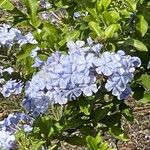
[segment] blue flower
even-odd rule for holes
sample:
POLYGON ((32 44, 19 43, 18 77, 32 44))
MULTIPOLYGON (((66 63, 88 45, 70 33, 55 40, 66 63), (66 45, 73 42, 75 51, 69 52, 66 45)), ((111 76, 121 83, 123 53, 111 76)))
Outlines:
POLYGON ((15 148, 16 143, 15 140, 15 136, 9 132, 4 130, 0 130, 0 149, 5 150, 9 150, 15 148))
POLYGON ((44 63, 39 57, 35 57, 35 61, 33 65, 31 66, 34 67, 41 67, 44 63))
POLYGON ((132 57, 126 54, 121 50, 116 53, 105 52, 102 54, 100 54, 100 50, 103 46, 99 44, 95 44, 89 37, 87 45, 84 41, 77 41, 75 42, 71 41, 67 43, 69 49, 68 54, 64 55, 59 52, 54 53, 43 62, 38 61, 36 66, 40 66, 39 70, 32 78, 27 84, 25 90, 25 98, 22 103, 24 107, 31 115, 36 116, 46 112, 50 105, 57 104, 65 104, 71 100, 75 100, 83 94, 85 96, 91 96, 98 91, 101 85, 97 86, 96 82, 99 75, 106 76, 106 82, 105 87, 107 91, 112 91, 113 95, 118 97, 118 99, 122 99, 127 98, 131 93, 131 89, 130 91, 129 84, 133 78, 133 73, 136 67, 140 65, 140 60, 136 57, 132 57))
POLYGON ((29 132, 32 131, 33 127, 32 127, 34 119, 27 115, 23 113, 17 113, 13 114, 9 114, 8 117, 1 121, 0 122, 0 149, 8 150, 11 149, 16 149, 17 147, 17 142, 14 135, 15 135, 16 132, 18 132, 18 130, 22 130, 22 128, 25 132, 29 132))
POLYGON ((11 28, 11 26, 6 24, 3 24, 0 28, 0 45, 4 45, 8 47, 11 47, 13 44, 17 39, 17 38, 21 36, 21 31, 18 30, 14 28, 11 28))
POLYGON ((112 62, 111 53, 107 52, 105 52, 100 56, 102 57, 98 58, 93 62, 94 64, 97 68, 96 67, 96 72, 99 74, 104 74, 105 76, 109 76, 113 73, 114 67, 112 64, 112 62))
POLYGON ((139 67, 141 64, 141 62, 139 58, 137 57, 132 57, 128 55, 124 55, 126 54, 124 52, 120 50, 115 54, 111 53, 112 57, 112 64, 114 67, 112 74, 108 75, 107 73, 108 78, 106 84, 105 83, 105 88, 109 91, 113 90, 112 91, 112 93, 113 95, 118 97, 118 99, 124 99, 128 98, 128 97, 131 93, 131 88, 130 90, 129 84, 132 80, 134 76, 133 74, 135 70, 135 67, 139 67))
POLYGON ((34 58, 37 56, 37 52, 41 49, 38 47, 37 47, 31 51, 31 57, 34 58))
POLYGON ((20 80, 18 83, 16 80, 12 80, 12 79, 8 81, 7 80, 6 84, 3 85, 2 88, 1 92, 4 97, 8 97, 12 94, 20 94, 22 90, 23 86, 20 80))
POLYGON ((2 121, 1 121, 0 125, 2 129, 9 132, 13 134, 17 132, 17 131, 21 129, 25 129, 26 131, 30 131, 25 128, 27 127, 29 130, 29 127, 25 126, 23 125, 30 125, 30 126, 30 130, 32 127, 31 127, 33 123, 34 119, 27 115, 23 113, 17 113, 13 114, 9 114, 7 118, 6 118, 2 121))

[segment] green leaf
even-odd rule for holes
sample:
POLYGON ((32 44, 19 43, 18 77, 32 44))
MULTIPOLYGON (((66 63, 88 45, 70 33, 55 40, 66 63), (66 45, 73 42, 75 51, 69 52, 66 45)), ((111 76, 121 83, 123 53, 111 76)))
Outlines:
POLYGON ((32 146, 31 149, 33 150, 37 150, 41 148, 46 142, 47 141, 42 141, 38 139, 39 140, 34 140, 36 141, 32 140, 31 143, 30 147, 31 146, 32 146))
POLYGON ((148 24, 146 20, 145 20, 143 15, 138 15, 139 21, 136 25, 136 29, 141 32, 142 36, 143 37, 146 33, 148 29, 148 24))
POLYGON ((99 141, 97 141, 94 137, 90 136, 87 136, 86 138, 87 146, 92 150, 98 150, 98 147, 99 141))
POLYGON ((37 46, 30 44, 25 44, 24 46, 23 44, 21 51, 20 50, 17 54, 17 61, 22 61, 26 59, 28 57, 30 57, 31 51, 37 46))
POLYGON ((25 5, 27 9, 27 13, 29 14, 32 24, 35 24, 36 20, 36 18, 38 7, 38 0, 22 0, 25 5))
POLYGON ((124 43, 125 45, 129 45, 135 47, 137 50, 142 51, 148 51, 147 47, 140 41, 135 39, 129 38, 131 39, 126 40, 124 43))
POLYGON ((58 34, 57 29, 56 27, 48 22, 45 22, 44 25, 43 29, 47 32, 49 33, 47 34, 51 34, 56 35, 58 34))
POLYGON ((86 137, 87 146, 88 146, 90 150, 115 150, 110 148, 109 147, 108 143, 104 141, 100 135, 100 133, 98 133, 96 137, 93 137, 89 135, 86 137))
POLYGON ((110 127, 119 123, 121 119, 121 113, 119 112, 117 113, 116 113, 112 115, 108 115, 105 117, 106 118, 99 121, 104 124, 105 124, 105 125, 110 127))
POLYGON ((70 137, 69 138, 66 142, 72 145, 85 146, 86 143, 84 139, 75 135, 74 135, 70 137))
POLYGON ((112 14, 107 11, 106 10, 103 14, 103 18, 106 24, 109 25, 115 22, 115 21, 111 15, 112 14))
POLYGON ((109 103, 111 104, 107 104, 106 106, 102 107, 98 107, 92 114, 94 118, 94 120, 98 121, 103 119, 103 117, 104 119, 106 115, 110 112, 113 105, 113 103, 109 103))
POLYGON ((35 126, 39 128, 41 133, 43 134, 45 138, 49 138, 53 133, 54 135, 54 128, 53 130, 54 123, 52 119, 48 116, 43 116, 45 117, 39 117, 36 119, 35 126))
POLYGON ((35 69, 32 67, 31 67, 33 63, 33 60, 30 55, 31 51, 37 46, 30 44, 25 44, 24 46, 23 44, 21 51, 20 50, 17 54, 17 62, 21 63, 23 66, 25 70, 23 71, 25 71, 25 75, 29 75, 33 73, 35 69))
POLYGON ((120 109, 122 113, 122 114, 128 121, 133 122, 134 121, 133 112, 132 114, 132 109, 130 107, 123 103, 124 104, 120 105, 120 109))
POLYGON ((108 5, 109 6, 111 2, 111 0, 101 0, 101 2, 104 7, 104 9, 107 9, 108 5))
POLYGON ((106 28, 105 31, 105 38, 107 39, 108 38, 112 38, 114 34, 120 27, 120 25, 118 24, 112 24, 106 28))
POLYGON ((95 32, 98 36, 101 36, 102 32, 101 28, 98 22, 91 21, 90 23, 89 21, 89 26, 91 30, 95 32))
POLYGON ((118 12, 114 10, 115 11, 106 11, 108 10, 104 11, 103 16, 105 23, 108 25, 115 23, 120 19, 120 16, 118 12))
POLYGON ((109 128, 109 132, 117 139, 124 141, 128 141, 129 139, 127 135, 124 131, 124 129, 123 131, 120 127, 116 126, 112 126, 109 128))
POLYGON ((138 82, 142 85, 143 85, 146 90, 150 90, 150 75, 146 74, 144 74, 136 81, 138 82))
POLYGON ((14 5, 9 1, 11 0, 1 0, 0 3, 0 8, 8 10, 13 10, 14 9, 14 5))
POLYGON ((82 99, 80 100, 79 101, 79 107, 81 111, 82 112, 86 115, 90 115, 91 107, 91 103, 88 101, 90 100, 82 99))
POLYGON ((69 33, 64 37, 62 37, 62 40, 58 43, 61 47, 62 46, 68 41, 78 39, 78 38, 80 35, 80 31, 76 30, 73 31, 69 33))
POLYGON ((150 91, 145 91, 144 93, 144 97, 140 100, 138 100, 142 103, 146 104, 150 103, 150 91))
POLYGON ((66 122, 66 124, 62 130, 67 130, 77 128, 85 123, 82 119, 78 118, 73 118, 69 120, 66 122))
POLYGON ((130 9, 130 10, 134 12, 135 10, 136 12, 137 3, 133 0, 125 0, 126 3, 130 9))
POLYGON ((95 8, 91 8, 87 7, 86 9, 95 19, 99 20, 99 18, 95 8))

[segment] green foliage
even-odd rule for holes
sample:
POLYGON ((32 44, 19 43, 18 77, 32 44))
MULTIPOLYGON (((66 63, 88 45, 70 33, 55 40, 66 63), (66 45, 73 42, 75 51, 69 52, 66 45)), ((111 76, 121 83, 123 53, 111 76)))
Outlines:
POLYGON ((127 40, 123 43, 126 45, 132 46, 136 48, 137 50, 142 51, 148 51, 147 47, 140 41, 135 39, 134 39, 131 38, 127 40))
POLYGON ((124 141, 128 141, 129 139, 125 132, 124 133, 124 129, 123 131, 119 126, 111 126, 109 130, 110 133, 117 139, 124 141))
POLYGON ((11 0, 1 0, 0 3, 0 8, 8 10, 10 10, 14 9, 14 5, 9 1, 11 0))
POLYGON ((146 20, 145 20, 143 15, 138 15, 139 22, 136 24, 136 29, 140 31, 142 35, 142 37, 145 35, 148 29, 148 24, 146 20))
POLYGON ((90 135, 86 137, 87 146, 88 146, 90 150, 113 150, 113 148, 109 148, 108 143, 103 141, 102 136, 101 138, 99 133, 95 136, 97 137, 94 137, 90 136, 90 135))

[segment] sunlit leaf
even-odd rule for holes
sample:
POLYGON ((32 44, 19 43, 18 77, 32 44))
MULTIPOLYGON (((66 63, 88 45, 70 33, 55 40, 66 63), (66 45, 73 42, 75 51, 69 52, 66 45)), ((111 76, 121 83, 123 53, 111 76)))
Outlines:
POLYGON ((0 3, 0 8, 8 10, 13 10, 14 9, 14 5, 9 1, 11 0, 1 0, 0 3))
POLYGON ((145 20, 143 15, 138 15, 139 21, 136 25, 136 29, 141 32, 141 33, 143 37, 146 33, 148 29, 148 24, 146 20, 145 20))
POLYGON ((89 26, 91 30, 95 32, 98 36, 101 36, 102 32, 101 28, 98 22, 91 21, 90 23, 89 21, 89 26))
POLYGON ((124 129, 123 131, 120 127, 116 126, 112 126, 109 128, 109 132, 116 138, 123 141, 128 141, 129 139, 127 135, 124 131, 124 129))
POLYGON ((124 44, 127 45, 129 45, 135 47, 137 50, 142 51, 148 51, 147 47, 142 43, 144 42, 138 41, 140 40, 129 38, 131 39, 126 40, 124 44))

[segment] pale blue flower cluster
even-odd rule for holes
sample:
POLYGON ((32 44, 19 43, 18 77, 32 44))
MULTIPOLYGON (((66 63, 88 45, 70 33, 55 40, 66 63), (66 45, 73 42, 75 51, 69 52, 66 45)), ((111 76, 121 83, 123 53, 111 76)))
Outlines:
POLYGON ((27 115, 23 113, 18 113, 14 114, 9 114, 7 118, 6 118, 2 121, 0 121, 0 148, 6 150, 12 149, 17 146, 17 141, 15 141, 15 137, 14 134, 19 130, 23 129, 25 133, 26 132, 29 132, 33 130, 32 126, 34 119, 27 115))
POLYGON ((68 54, 65 55, 58 52, 53 53, 45 62, 39 60, 38 59, 34 65, 35 67, 39 67, 40 71, 32 77, 31 81, 27 82, 25 93, 26 95, 23 101, 23 105, 25 109, 29 111, 31 114, 35 116, 40 114, 46 112, 50 105, 58 103, 59 104, 66 104, 68 100, 74 100, 83 94, 83 96, 91 96, 98 91, 101 85, 96 83, 99 76, 103 76, 108 79, 106 81, 105 87, 108 91, 112 90, 112 94, 120 99, 125 99, 131 94, 131 90, 129 84, 133 78, 133 74, 135 70, 135 67, 139 67, 141 63, 139 57, 132 57, 126 54, 121 50, 116 53, 105 52, 102 54, 100 54, 100 50, 103 46, 100 44, 94 44, 90 37, 87 40, 87 44, 83 41, 75 41, 77 42, 69 41, 67 45, 69 49, 68 54))
POLYGON ((141 64, 141 62, 139 58, 137 57, 132 57, 128 55, 124 55, 126 54, 121 50, 116 53, 104 52, 101 56, 101 57, 96 59, 94 63, 96 67, 96 71, 98 74, 102 74, 108 77, 107 82, 105 85, 105 88, 109 91, 113 90, 112 91, 113 96, 117 96, 118 99, 126 99, 131 93, 131 89, 129 85, 129 84, 132 80, 134 75, 135 68, 140 66, 141 64))
POLYGON ((47 60, 48 61, 43 62, 41 69, 37 74, 33 76, 32 80, 27 84, 25 92, 26 93, 26 97, 23 102, 23 106, 30 112, 35 115, 45 112, 48 109, 49 105, 55 104, 56 103, 63 104, 67 103, 68 100, 73 100, 80 96, 82 93, 86 96, 92 96, 94 92, 95 93, 96 93, 99 87, 97 87, 96 82, 96 75, 93 66, 94 68, 93 63, 95 59, 99 54, 99 50, 101 49, 102 45, 98 44, 93 44, 93 43, 90 39, 88 40, 89 44, 85 45, 85 41, 78 41, 74 43, 73 41, 68 42, 68 46, 69 50, 68 55, 64 55, 58 52, 53 53, 47 60))
POLYGON ((9 79, 11 80, 6 81, 5 85, 4 83, 1 89, 0 90, 0 91, 4 97, 8 97, 12 94, 16 94, 16 95, 21 93, 22 91, 23 85, 21 81, 18 81, 18 82, 15 80, 9 79))
POLYGON ((11 28, 11 26, 6 24, 2 24, 0 27, 0 48, 3 44, 4 45, 7 47, 10 47, 15 43, 13 42, 18 41, 19 37, 20 39, 21 31, 18 30, 14 28, 11 28))
POLYGON ((19 44, 19 46, 23 45, 24 44, 30 43, 31 44, 38 44, 36 40, 35 40, 33 36, 30 32, 25 35, 22 34, 21 31, 15 28, 13 28, 9 25, 5 24, 1 24, 3 25, 0 25, 0 47, 3 46, 5 46, 9 48, 13 46, 15 44, 19 44))
POLYGON ((33 36, 30 32, 25 35, 20 36, 20 40, 19 38, 18 43, 20 46, 28 43, 33 44, 38 44, 38 43, 34 38, 33 36))
POLYGON ((24 113, 22 113, 18 112, 18 113, 9 114, 7 118, 5 118, 2 122, 1 120, 0 125, 2 129, 3 130, 13 133, 14 133, 19 130, 22 129, 26 132, 28 132, 32 131, 32 126, 34 119, 24 113))
POLYGON ((10 150, 15 147, 15 136, 13 135, 9 132, 4 130, 0 130, 0 149, 3 150, 10 150))

